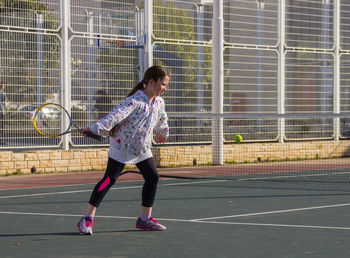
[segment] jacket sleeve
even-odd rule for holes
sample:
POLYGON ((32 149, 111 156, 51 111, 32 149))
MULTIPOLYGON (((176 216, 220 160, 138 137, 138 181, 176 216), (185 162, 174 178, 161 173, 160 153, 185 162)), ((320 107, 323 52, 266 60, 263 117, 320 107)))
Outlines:
POLYGON ((161 100, 160 105, 161 103, 161 107, 159 111, 159 119, 154 129, 155 133, 158 133, 162 135, 163 137, 168 138, 169 134, 168 118, 165 109, 165 105, 164 100, 161 100))
POLYGON ((137 103, 133 98, 133 96, 131 96, 126 98, 116 107, 107 115, 100 120, 89 127, 92 133, 97 134, 103 136, 108 136, 111 129, 130 115, 136 107, 137 103))

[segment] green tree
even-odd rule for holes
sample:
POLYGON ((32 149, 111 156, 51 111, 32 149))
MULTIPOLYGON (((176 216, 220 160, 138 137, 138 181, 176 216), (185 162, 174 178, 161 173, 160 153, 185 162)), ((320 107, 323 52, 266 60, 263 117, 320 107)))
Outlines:
MULTIPOLYGON (((176 73, 181 72, 182 96, 183 101, 181 109, 175 111, 180 111, 189 112, 197 110, 197 100, 196 102, 198 87, 199 83, 203 84, 204 95, 204 103, 205 109, 210 109, 210 96, 211 92, 209 91, 211 78, 211 47, 206 47, 190 43, 197 41, 195 28, 196 10, 189 10, 178 7, 174 2, 154 0, 153 23, 153 28, 155 41, 163 41, 167 44, 159 43, 162 50, 167 52, 180 61, 181 66, 181 70, 178 69, 171 72, 176 73), (202 63, 197 62, 201 54, 202 63), (198 74, 201 69, 204 74, 198 74), (198 77, 203 75, 203 79, 198 77), (198 82, 199 78, 201 82, 198 82)), ((179 96, 179 92, 175 95, 179 96)))
MULTIPOLYGON (((0 31, 0 52, 2 57, 0 67, 1 79, 7 84, 13 87, 6 87, 12 102, 24 102, 24 96, 26 101, 32 102, 36 101, 35 97, 38 89, 37 85, 38 77, 38 57, 39 59, 38 46, 39 39, 37 33, 31 33, 21 30, 14 30, 0 31)), ((41 36, 42 56, 42 78, 43 94, 52 94, 52 87, 57 86, 57 81, 52 80, 52 73, 50 76, 50 71, 59 68, 60 64, 60 45, 58 36, 59 32, 57 29, 59 22, 57 17, 54 16, 54 11, 49 8, 44 4, 38 1, 8 0, 0 0, 0 23, 4 26, 19 28, 29 28, 37 32, 37 15, 42 13, 43 17, 42 28, 52 31, 52 33, 47 33, 41 36)))

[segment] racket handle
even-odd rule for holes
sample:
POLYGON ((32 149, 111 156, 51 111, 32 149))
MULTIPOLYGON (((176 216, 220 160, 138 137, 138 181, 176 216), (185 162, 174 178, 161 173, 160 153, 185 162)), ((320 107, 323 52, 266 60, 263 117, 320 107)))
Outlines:
POLYGON ((89 131, 85 131, 84 134, 89 137, 97 140, 100 141, 102 140, 102 137, 98 135, 94 134, 93 133, 89 131))

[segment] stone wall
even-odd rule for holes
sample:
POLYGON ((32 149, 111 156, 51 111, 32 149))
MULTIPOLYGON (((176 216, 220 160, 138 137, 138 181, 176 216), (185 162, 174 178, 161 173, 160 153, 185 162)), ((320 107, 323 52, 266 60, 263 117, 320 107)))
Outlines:
POLYGON ((26 151, 22 152, 2 151, 0 153, 0 174, 13 173, 19 171, 25 173, 30 173, 33 168, 39 173, 64 172, 70 172, 94 170, 104 170, 107 162, 108 149, 73 149, 68 151, 62 150, 48 150, 26 151))

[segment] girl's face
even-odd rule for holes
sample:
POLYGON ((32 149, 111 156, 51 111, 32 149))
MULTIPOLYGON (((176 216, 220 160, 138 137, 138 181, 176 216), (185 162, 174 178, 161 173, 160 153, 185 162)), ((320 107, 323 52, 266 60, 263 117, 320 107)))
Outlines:
POLYGON ((163 79, 156 82, 154 82, 153 91, 154 89, 154 96, 161 96, 166 90, 167 86, 169 82, 169 77, 167 76, 166 75, 163 79))

